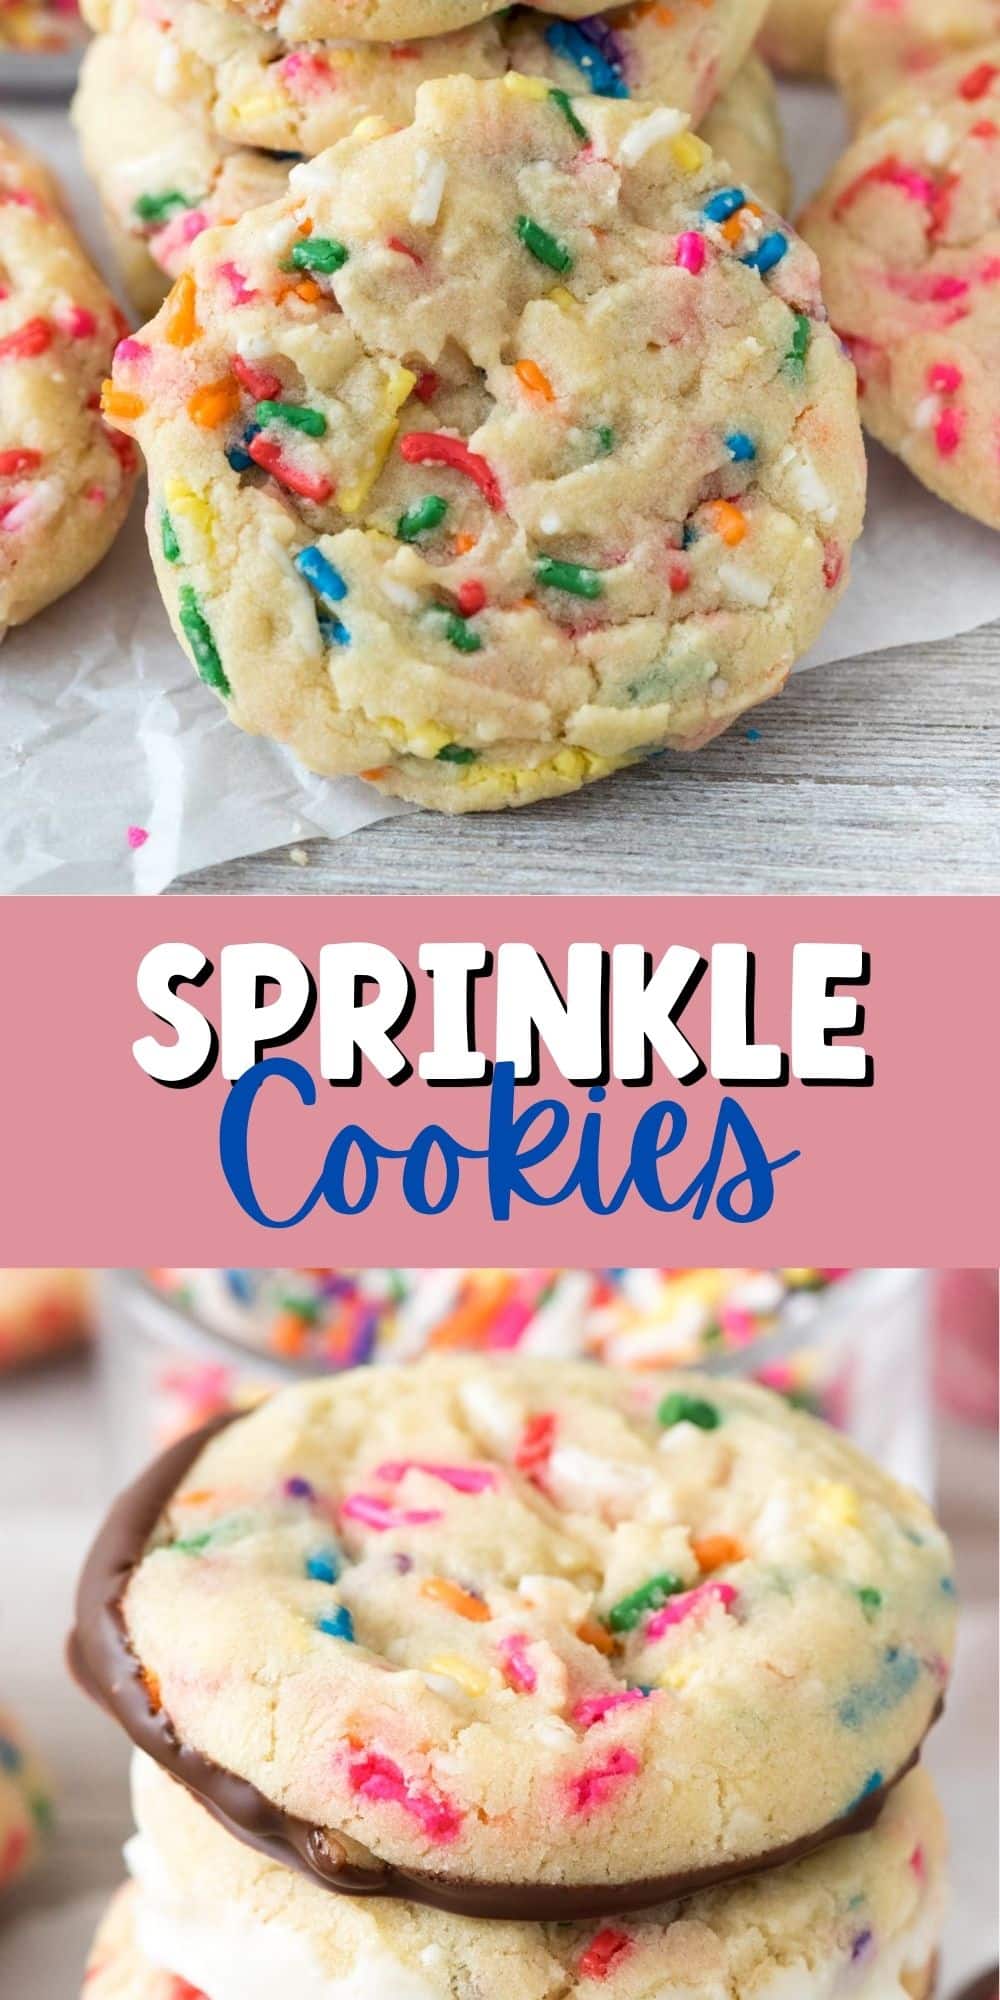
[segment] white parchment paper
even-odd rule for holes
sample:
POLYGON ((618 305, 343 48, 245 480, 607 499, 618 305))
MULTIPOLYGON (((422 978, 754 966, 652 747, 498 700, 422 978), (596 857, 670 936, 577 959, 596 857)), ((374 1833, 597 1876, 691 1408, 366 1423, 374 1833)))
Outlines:
MULTIPOLYGON (((153 581, 141 527, 141 496, 120 539, 98 572, 66 600, 7 638, 0 652, 0 893, 156 893, 185 872, 315 835, 340 836, 406 807, 386 801, 362 782, 318 780, 283 750, 233 730, 216 698, 198 682, 173 639, 153 581)), ((855 556, 851 588, 801 670, 919 640, 943 640, 1000 616, 1000 546, 995 535, 934 500, 889 456, 873 448, 868 525, 855 556)), ((87 185, 63 106, 34 102, 4 103, 0 94, 0 113, 60 170, 97 260, 111 270, 92 193, 87 185)), ((842 114, 831 91, 790 86, 782 95, 799 200, 817 186, 843 144, 842 114)))

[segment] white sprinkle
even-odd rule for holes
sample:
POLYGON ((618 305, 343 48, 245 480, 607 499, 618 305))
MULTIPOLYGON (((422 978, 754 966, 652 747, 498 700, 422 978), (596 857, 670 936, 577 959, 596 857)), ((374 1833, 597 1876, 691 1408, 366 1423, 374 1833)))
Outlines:
POLYGON ((668 106, 661 106, 631 127, 622 140, 619 149, 619 160, 627 166, 635 165, 657 142, 675 137, 690 126, 690 117, 668 106))
POLYGON ((381 581, 384 595, 393 603, 403 610, 414 612, 420 608, 422 601, 420 594, 383 573, 381 581))
POLYGON ((817 514, 821 520, 832 520, 835 510, 828 488, 820 478, 812 459, 803 453, 792 451, 788 466, 789 481, 799 502, 806 512, 817 514))
POLYGON ((290 848, 288 856, 289 860, 294 864, 301 867, 307 866, 309 861, 309 857, 305 847, 296 845, 290 848))
POLYGON ((773 584, 765 577, 751 571, 736 562, 720 562, 717 573, 718 579, 727 597, 735 602, 761 608, 769 603, 773 594, 773 584))
POLYGON ((729 693, 729 684, 722 675, 716 675, 709 685, 709 693, 716 699, 723 699, 729 693))
POLYGON ((562 529, 562 522, 561 517, 554 513, 548 513, 539 518, 539 530, 546 535, 555 535, 560 533, 562 529))
POLYGON ((939 410, 939 402, 937 396, 929 395, 919 402, 914 413, 914 424, 917 429, 925 430, 930 428, 936 420, 939 410))
POLYGON ((937 121, 928 128, 924 136, 924 154, 927 162, 935 166, 940 166, 948 159, 952 150, 953 138, 947 124, 943 121, 937 121))
POLYGON ((446 167, 444 161, 421 148, 417 152, 418 185, 409 213, 409 220, 416 225, 432 225, 437 221, 446 181, 446 167))

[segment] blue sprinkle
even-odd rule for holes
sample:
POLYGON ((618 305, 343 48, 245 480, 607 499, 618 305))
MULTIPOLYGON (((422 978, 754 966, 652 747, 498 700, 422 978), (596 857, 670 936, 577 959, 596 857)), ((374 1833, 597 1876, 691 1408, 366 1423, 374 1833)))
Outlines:
POLYGON ((224 1270, 224 1276, 227 1288, 236 1299, 244 1303, 250 1303, 253 1298, 253 1274, 249 1268, 232 1268, 224 1270))
POLYGON ((920 1676, 920 1662, 913 1653, 893 1647, 886 1651, 884 1671, 877 1681, 854 1687, 838 1706, 837 1714, 842 1725, 850 1729, 860 1728, 875 1716, 891 1709, 911 1691, 920 1676))
POLYGON ((736 462, 753 461, 756 457, 756 447, 753 441, 745 432, 735 432, 726 437, 725 441, 726 447, 732 459, 736 462))
POLYGON ((336 1583, 340 1572, 340 1563, 336 1553, 331 1547, 317 1552, 306 1558, 305 1569, 307 1577, 313 1580, 328 1584, 336 1583))
POLYGON ((318 618, 318 624, 321 638, 326 645, 335 644, 341 646, 348 646, 351 642, 351 634, 341 620, 332 615, 326 616, 321 614, 318 618))
POLYGON ((294 558, 295 566, 310 586, 318 595, 329 603, 339 602, 347 596, 347 584, 331 562, 325 557, 317 546, 311 546, 300 551, 294 558))
POLYGON ((631 95, 628 86, 620 72, 574 23, 556 19, 545 29, 545 38, 553 52, 574 64, 582 73, 595 94, 616 98, 627 98, 631 95))
POLYGON ((23 1762, 23 1756, 17 1745, 9 1739, 0 1737, 0 1769, 11 1774, 17 1773, 21 1769, 23 1762))
POLYGON ((733 187, 718 191, 704 206, 703 213, 706 219, 718 223, 724 222, 745 205, 745 195, 742 189, 733 187))
POLYGON ((685 550, 692 546, 698 539, 699 531, 693 520, 687 520, 683 525, 681 540, 681 547, 685 550))
POLYGON ((255 464, 247 448, 260 431, 261 425, 252 422, 245 431, 239 444, 233 445, 226 450, 226 458, 232 469, 238 472, 246 471, 255 464))
POLYGON ((757 742, 761 740, 761 731, 755 728, 750 728, 745 732, 747 742, 757 742))
POLYGON ((330 1636, 354 1643, 355 1637, 353 1620, 350 1612, 346 1606, 341 1605, 333 1612, 322 1616, 316 1620, 317 1629, 330 1636))
POLYGON ((865 1928, 854 1938, 851 1948, 851 1959, 855 1964, 865 1955, 872 1943, 873 1934, 871 1928, 865 1928))
POLYGON ((882 1771, 877 1770, 872 1772, 860 1791, 847 1809, 849 1813, 854 1811, 867 1799, 882 1788, 884 1781, 882 1771))
POLYGON ((757 249, 749 253, 741 259, 745 265, 764 274, 771 270, 782 260, 789 248, 788 238, 781 232, 775 230, 763 238, 757 249))
POLYGON ((955 1580, 950 1576, 946 1576, 941 1579, 940 1586, 941 1591, 946 1595, 953 1597, 957 1595, 955 1580))
POLYGON ((289 1476, 283 1483, 285 1495, 291 1498, 311 1500, 316 1496, 311 1482, 300 1476, 289 1476))

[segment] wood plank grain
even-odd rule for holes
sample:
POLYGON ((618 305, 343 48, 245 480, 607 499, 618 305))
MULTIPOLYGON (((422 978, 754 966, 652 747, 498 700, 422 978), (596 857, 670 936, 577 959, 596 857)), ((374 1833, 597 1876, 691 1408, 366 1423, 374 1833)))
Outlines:
POLYGON ((450 819, 418 812, 334 841, 313 841, 293 860, 287 847, 192 875, 178 884, 178 893, 302 894, 725 893, 996 893, 1000 888, 1000 628, 994 625, 946 642, 882 654, 797 676, 780 699, 695 756, 665 756, 571 798, 512 813, 450 819))

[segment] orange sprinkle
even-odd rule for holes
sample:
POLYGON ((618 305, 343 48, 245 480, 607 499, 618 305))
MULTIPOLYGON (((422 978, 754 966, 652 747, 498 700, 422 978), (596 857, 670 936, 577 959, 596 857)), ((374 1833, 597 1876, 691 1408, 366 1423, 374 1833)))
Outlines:
POLYGON ((446 1578, 432 1576, 421 1585, 421 1596, 441 1604, 469 1622, 488 1622, 491 1616, 488 1606, 481 1600, 446 1578))
POLYGON ((592 1646, 605 1656, 610 1656, 614 1650, 614 1638, 596 1619, 586 1618, 577 1630, 577 1635, 583 1642, 592 1646))
POLYGON ((692 1550, 702 1572, 709 1573, 730 1563, 735 1563, 745 1558, 746 1551, 743 1545, 737 1538, 724 1534, 717 1534, 692 1541, 692 1550))
POLYGON ((315 303, 322 295, 320 286, 315 279, 304 279, 294 287, 295 294, 307 303, 315 303))
POLYGON ((304 1343, 304 1324, 300 1316, 291 1312, 280 1314, 271 1329, 271 1343, 279 1353, 290 1356, 300 1353, 304 1343))
POLYGON ((715 530, 727 546, 732 548, 738 546, 747 535, 747 521, 742 511, 735 503, 725 500, 711 502, 707 510, 715 530))
POLYGON ((460 556, 470 551, 476 544, 477 537, 469 533, 461 532, 454 537, 454 550, 456 555, 460 556))
POLYGON ((518 360, 515 366, 515 373, 520 381, 530 392, 538 394, 545 400, 550 402, 555 400, 555 393, 549 380, 537 364, 529 358, 518 360))
POLYGON ((187 409, 194 422, 202 428, 215 429, 233 415, 239 406, 240 396, 239 385, 231 375, 217 381, 203 385, 192 394, 187 403, 187 409))
POLYGON ((376 781, 387 777, 391 767, 387 766, 364 769, 359 775, 367 781, 376 781))
POLYGON ((133 393, 118 389, 109 378, 102 384, 101 401, 101 412, 113 421, 118 420, 126 421, 138 418, 145 410, 147 406, 144 400, 133 393))
POLYGON ((176 1495, 173 1504, 194 1505, 201 1505, 215 1498, 213 1489, 195 1489, 176 1495))
POLYGON ((197 321, 196 312, 196 287, 190 272, 184 272, 177 280, 168 296, 165 307, 167 315, 165 338, 171 344, 178 347, 186 347, 196 341, 201 335, 202 330, 197 321))
POLYGON ((429 1346, 433 1348, 453 1348, 481 1344, 489 1333, 497 1301, 498 1285, 486 1282, 482 1293, 465 1301, 435 1327, 429 1337, 429 1346))
POLYGON ((140 1670, 139 1677, 145 1689, 151 1708, 154 1713, 159 1711, 162 1705, 160 1683, 158 1678, 150 1668, 143 1666, 140 1670))

